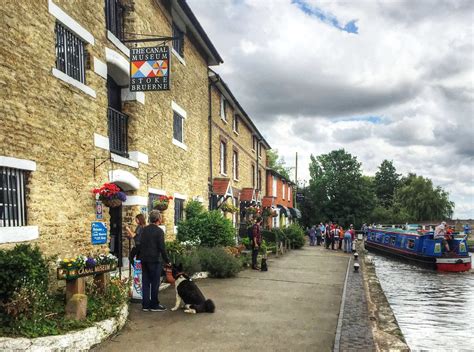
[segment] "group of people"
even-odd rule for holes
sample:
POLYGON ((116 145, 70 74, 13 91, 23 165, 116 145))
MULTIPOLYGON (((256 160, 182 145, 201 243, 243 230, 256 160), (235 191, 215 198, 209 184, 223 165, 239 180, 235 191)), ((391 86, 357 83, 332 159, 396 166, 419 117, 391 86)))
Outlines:
POLYGON ((326 249, 339 250, 343 250, 347 253, 352 253, 352 244, 354 243, 356 234, 353 225, 351 224, 348 229, 344 230, 343 227, 335 223, 330 222, 325 224, 313 225, 308 231, 310 242, 310 246, 317 246, 324 245, 326 249))

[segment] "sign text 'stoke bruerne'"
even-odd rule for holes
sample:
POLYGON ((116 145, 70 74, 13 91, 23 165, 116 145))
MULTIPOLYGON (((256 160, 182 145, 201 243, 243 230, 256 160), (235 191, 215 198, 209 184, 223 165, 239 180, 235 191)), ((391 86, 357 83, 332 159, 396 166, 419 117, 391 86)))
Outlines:
POLYGON ((130 48, 130 91, 154 91, 169 90, 170 88, 169 82, 170 64, 169 46, 162 46, 158 47, 130 48))

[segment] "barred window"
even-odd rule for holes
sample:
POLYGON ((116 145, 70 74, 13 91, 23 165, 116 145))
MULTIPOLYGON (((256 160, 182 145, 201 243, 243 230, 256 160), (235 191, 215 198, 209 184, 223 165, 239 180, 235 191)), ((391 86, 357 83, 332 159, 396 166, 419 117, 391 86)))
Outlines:
POLYGON ((0 167, 0 227, 26 226, 27 225, 25 181, 26 178, 25 171, 6 167, 0 167))
POLYGON ((174 112, 173 119, 173 138, 178 141, 182 143, 184 143, 183 132, 183 122, 184 118, 180 115, 178 113, 174 112))
POLYGON ((123 17, 124 17, 125 8, 120 0, 105 0, 106 20, 106 25, 107 29, 111 32, 120 40, 124 40, 124 21, 123 17))
POLYGON ((184 219, 184 199, 175 198, 174 201, 174 225, 177 226, 179 221, 184 219))
POLYGON ((55 32, 56 36, 56 68, 71 77, 84 84, 85 84, 85 71, 86 53, 84 41, 71 31, 60 23, 56 22, 55 32))
POLYGON ((173 48, 180 56, 184 58, 184 33, 174 22, 172 25, 172 29, 173 37, 176 39, 173 39, 173 48))

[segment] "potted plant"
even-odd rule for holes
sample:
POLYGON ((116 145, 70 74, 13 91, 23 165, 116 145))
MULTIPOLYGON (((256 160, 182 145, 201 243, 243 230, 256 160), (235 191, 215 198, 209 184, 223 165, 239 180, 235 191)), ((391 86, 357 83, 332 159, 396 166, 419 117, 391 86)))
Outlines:
POLYGON ((153 208, 158 210, 160 211, 164 211, 168 208, 169 204, 169 201, 173 199, 173 197, 172 196, 160 195, 158 198, 153 201, 153 208))
POLYGON ((92 191, 96 198, 100 200, 106 206, 112 208, 119 207, 122 203, 127 198, 125 193, 116 185, 112 183, 105 183, 99 188, 94 188, 92 191))
POLYGON ((228 213, 234 213, 238 211, 238 208, 235 206, 226 202, 220 206, 220 208, 224 213, 230 212, 228 213))

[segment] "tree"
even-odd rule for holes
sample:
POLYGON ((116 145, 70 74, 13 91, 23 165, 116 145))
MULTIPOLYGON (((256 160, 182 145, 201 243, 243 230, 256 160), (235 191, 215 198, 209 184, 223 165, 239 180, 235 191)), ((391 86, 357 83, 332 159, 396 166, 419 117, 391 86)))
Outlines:
POLYGON ((285 161, 283 157, 279 157, 277 149, 267 150, 267 159, 268 167, 272 169, 284 177, 288 180, 290 180, 289 171, 290 173, 290 168, 285 166, 285 161))
POLYGON ((440 187, 434 187, 430 179, 411 173, 406 177, 402 178, 400 187, 396 190, 394 198, 394 208, 395 212, 405 211, 413 221, 419 221, 438 220, 452 217, 455 204, 449 200, 449 193, 445 191, 440 187))
POLYGON ((399 186, 400 180, 401 175, 397 173, 392 161, 384 160, 379 167, 379 169, 375 175, 375 192, 379 202, 383 207, 387 208, 391 206, 393 202, 393 198, 395 193, 396 188, 399 186))
POLYGON ((314 223, 327 220, 337 222, 346 226, 350 223, 360 225, 370 214, 375 204, 375 198, 373 190, 373 182, 371 178, 362 176, 361 163, 357 161, 357 158, 348 153, 343 149, 332 151, 332 152, 315 157, 311 154, 311 160, 309 168, 310 174, 310 189, 313 212, 316 217, 312 219, 314 223))

